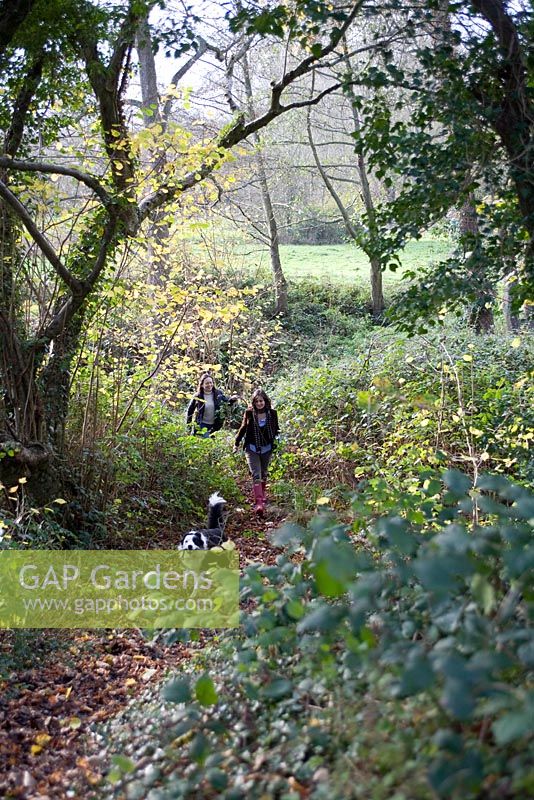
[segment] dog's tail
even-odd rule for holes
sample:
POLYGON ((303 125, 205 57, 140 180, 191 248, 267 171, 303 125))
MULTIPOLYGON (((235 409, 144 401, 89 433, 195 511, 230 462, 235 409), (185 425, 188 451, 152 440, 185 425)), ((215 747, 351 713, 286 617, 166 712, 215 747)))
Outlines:
POLYGON ((224 511, 227 501, 216 492, 210 496, 208 504, 208 520, 207 525, 208 529, 219 528, 223 531, 225 518, 224 515, 224 511))

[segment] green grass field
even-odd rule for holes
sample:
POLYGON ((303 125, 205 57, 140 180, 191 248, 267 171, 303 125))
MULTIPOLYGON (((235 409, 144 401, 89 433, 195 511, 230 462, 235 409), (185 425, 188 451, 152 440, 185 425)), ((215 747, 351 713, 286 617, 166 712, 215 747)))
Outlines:
MULTIPOLYGON (((292 280, 307 279, 315 279, 322 283, 341 283, 346 284, 369 283, 369 262, 364 252, 350 244, 341 245, 287 245, 281 246, 282 267, 287 278, 292 280)), ((451 249, 451 241, 427 238, 409 243, 401 255, 402 268, 396 272, 388 271, 384 273, 384 285, 391 285, 399 281, 405 269, 417 269, 447 257, 451 249)), ((265 250, 254 254, 247 263, 250 269, 270 270, 269 253, 265 250)))

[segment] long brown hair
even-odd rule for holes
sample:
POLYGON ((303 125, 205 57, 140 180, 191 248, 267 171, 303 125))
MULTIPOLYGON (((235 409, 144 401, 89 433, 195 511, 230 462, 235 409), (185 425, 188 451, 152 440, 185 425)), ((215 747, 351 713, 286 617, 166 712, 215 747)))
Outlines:
POLYGON ((251 399, 251 409, 255 411, 254 401, 258 397, 262 397, 265 402, 265 411, 267 412, 271 411, 272 406, 271 401, 267 394, 262 389, 258 388, 253 393, 251 399))
POLYGON ((271 443, 274 441, 275 435, 272 414, 272 407, 270 399, 266 393, 261 389, 256 389, 253 393, 251 400, 251 406, 254 441, 258 452, 260 452, 264 435, 258 423, 258 413, 253 401, 258 397, 262 397, 265 402, 266 424, 265 428, 268 433, 268 436, 271 443))
POLYGON ((203 383, 206 378, 210 378, 213 382, 213 390, 214 392, 216 387, 215 385, 215 381, 212 375, 208 372, 204 372, 200 377, 198 386, 197 390, 197 394, 203 397, 204 396, 203 383))

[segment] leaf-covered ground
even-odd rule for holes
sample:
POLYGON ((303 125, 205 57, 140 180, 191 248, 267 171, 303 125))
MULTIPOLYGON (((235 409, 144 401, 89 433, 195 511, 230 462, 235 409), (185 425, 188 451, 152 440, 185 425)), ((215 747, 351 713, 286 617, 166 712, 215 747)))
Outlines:
MULTIPOLYGON (((136 693, 159 680, 171 665, 176 667, 189 656, 188 649, 179 643, 167 647, 146 642, 138 631, 75 631, 36 633, 36 637, 54 636, 58 645, 42 662, 33 667, 12 673, 2 683, 2 695, 0 699, 0 796, 21 798, 46 797, 57 799, 74 796, 67 791, 82 778, 91 786, 100 780, 103 767, 100 757, 85 758, 85 738, 90 726, 118 713, 136 693)), ((12 634, 3 632, 2 648, 12 647, 12 634)))
MULTIPOLYGON (((22 636, 11 631, 0 631, 0 663, 8 664, 15 647, 28 649, 19 658, 25 667, 18 666, 4 676, 0 684, 0 797, 24 800, 63 800, 74 797, 89 798, 109 767, 105 747, 97 748, 92 732, 98 725, 123 711, 134 698, 161 682, 169 670, 178 670, 202 645, 202 641, 187 646, 178 642, 168 646, 160 640, 149 642, 136 630, 25 631, 22 636)), ((251 562, 274 563, 278 551, 268 542, 267 533, 282 522, 281 512, 272 506, 264 519, 258 519, 249 508, 233 510, 226 529, 229 537, 236 542, 242 568, 251 562)), ((162 549, 176 547, 176 531, 164 531, 156 543, 149 544, 162 549)))

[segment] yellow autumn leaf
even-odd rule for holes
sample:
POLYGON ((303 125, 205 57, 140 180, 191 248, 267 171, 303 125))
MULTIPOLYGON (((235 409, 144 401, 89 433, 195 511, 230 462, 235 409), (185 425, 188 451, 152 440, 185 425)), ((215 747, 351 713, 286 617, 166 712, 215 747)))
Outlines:
POLYGON ((49 734, 45 733, 40 733, 35 736, 35 743, 41 748, 45 746, 50 742, 52 737, 49 734))
POLYGON ((521 342, 521 338, 519 337, 515 337, 511 342, 510 344, 512 348, 516 349, 520 347, 521 342))
POLYGON ((471 354, 464 354, 462 357, 465 362, 472 362, 473 360, 473 358, 471 354))
POLYGON ((326 496, 322 496, 316 500, 316 505, 326 505, 330 503, 330 498, 326 496))
POLYGON ((231 540, 229 540, 222 543, 222 549, 228 551, 235 550, 235 543, 231 540))
POLYGON ((65 504, 66 504, 67 501, 65 499, 61 498, 56 498, 53 502, 60 505, 65 504))
POLYGON ((483 431, 474 427, 470 426, 469 429, 469 431, 473 436, 478 437, 483 435, 483 431))
POLYGON ((20 477, 18 481, 19 484, 23 484, 27 483, 27 478, 25 477, 20 477))

